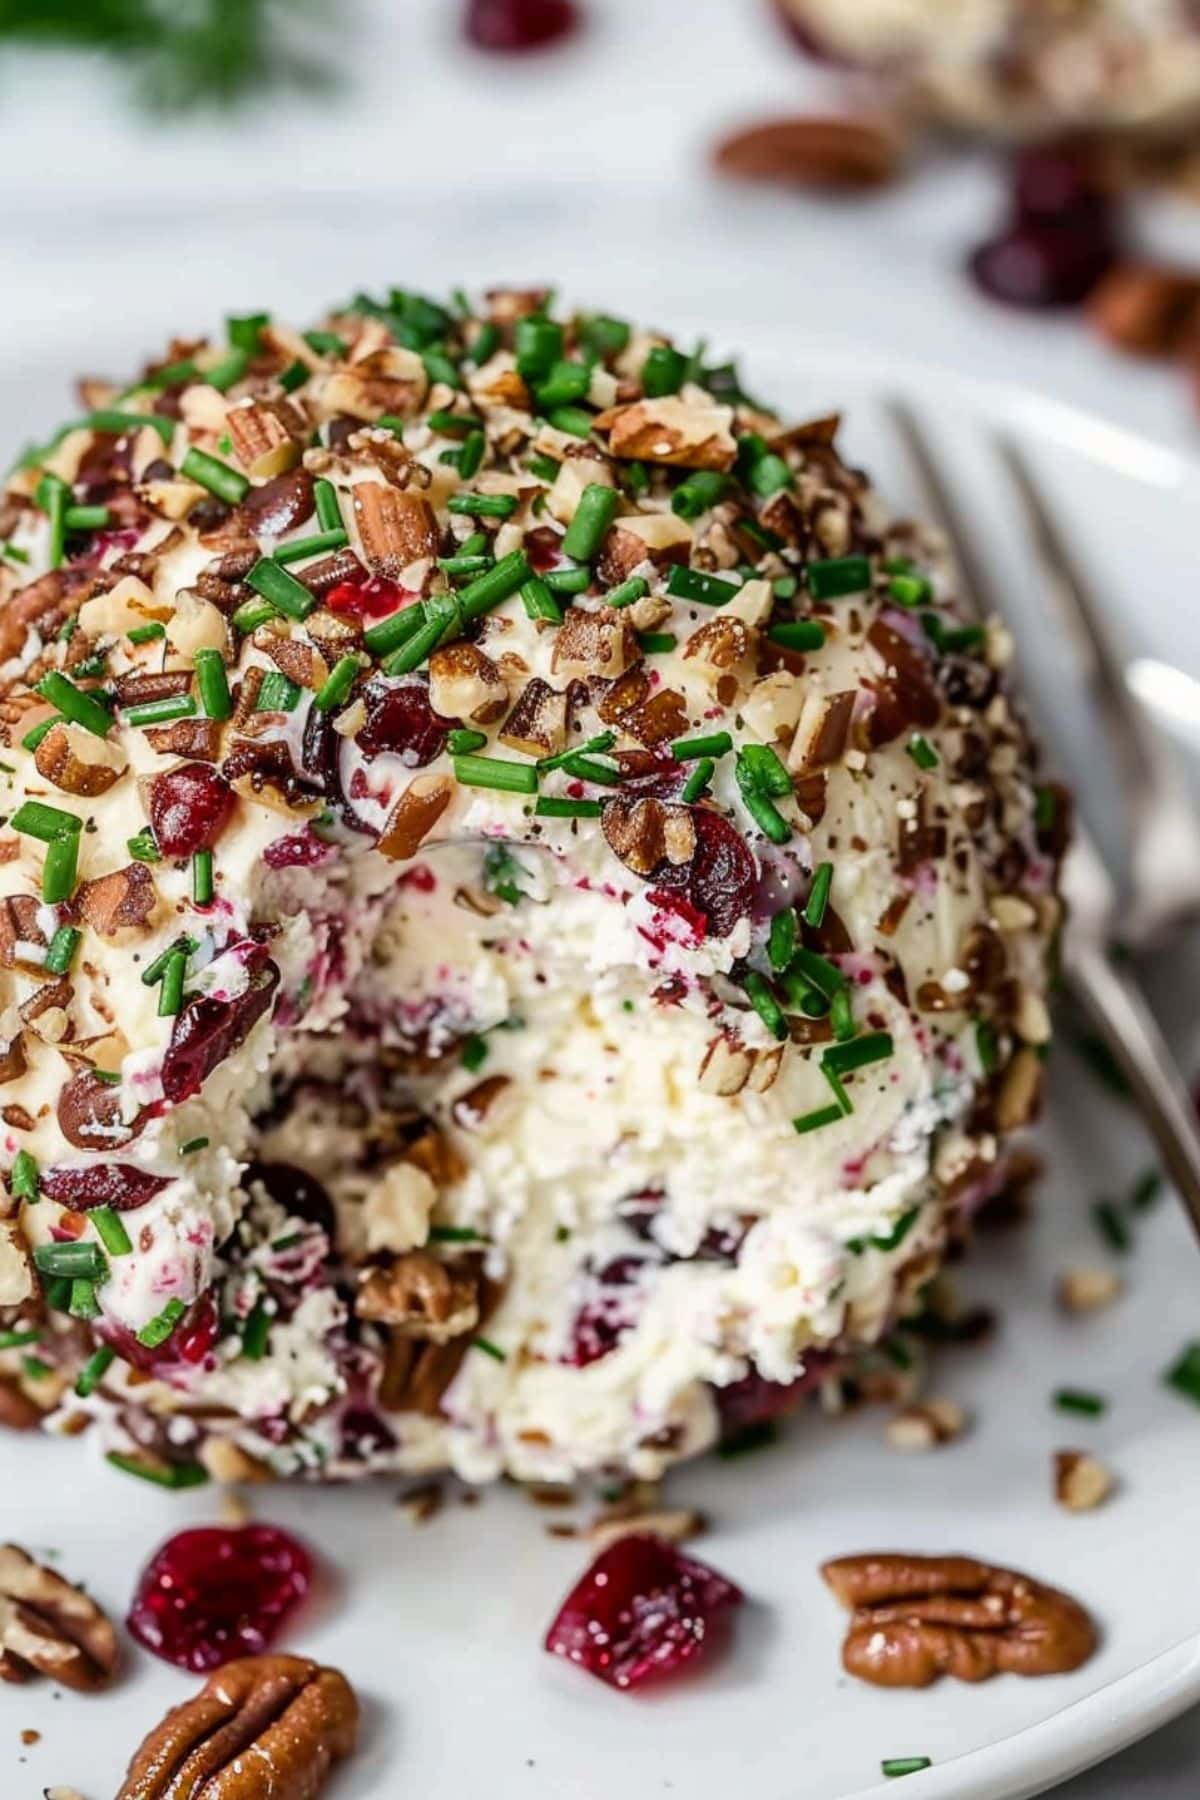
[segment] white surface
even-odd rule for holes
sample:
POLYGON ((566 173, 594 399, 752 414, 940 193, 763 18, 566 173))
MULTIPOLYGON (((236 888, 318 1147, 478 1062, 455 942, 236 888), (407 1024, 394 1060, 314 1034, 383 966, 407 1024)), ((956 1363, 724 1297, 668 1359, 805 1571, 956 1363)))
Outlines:
MULTIPOLYGON (((878 1421, 799 1424, 778 1453, 686 1473, 676 1491, 711 1506, 719 1529, 703 1550, 760 1601, 741 1621, 737 1656, 688 1689, 639 1704, 547 1663, 535 1645, 581 1555, 542 1536, 543 1516, 499 1494, 410 1536, 386 1494, 271 1494, 262 1515, 295 1523, 324 1548, 342 1590, 292 1642, 343 1662, 371 1699, 367 1750, 345 1796, 488 1791, 504 1796, 723 1795, 736 1783, 758 1800, 832 1800, 874 1784, 880 1756, 924 1751, 939 1762, 906 1796, 1029 1794, 1168 1718, 1200 1683, 1191 1655, 1168 1647, 1200 1629, 1193 1542, 1200 1441, 1195 1415, 1158 1388, 1157 1372, 1196 1326, 1194 1252, 1167 1205, 1146 1224, 1121 1313, 1069 1329, 1048 1308, 1049 1273, 1070 1253, 1097 1255, 1084 1207, 1098 1188, 1114 1189, 1145 1160, 1136 1127, 1075 1075, 1067 1051, 1058 1056, 1054 1163, 1038 1235, 984 1251, 971 1281, 1006 1302, 1004 1349, 959 1353, 936 1383, 980 1410, 975 1439, 928 1459, 903 1462, 878 1447, 878 1421), (1109 1629, 1102 1659, 1071 1681, 877 1696, 836 1680, 839 1619, 813 1572, 821 1555, 887 1542, 941 1548, 951 1539, 1078 1587, 1109 1629), (1103 1514, 1069 1520, 1048 1501, 1048 1452, 1071 1439, 1097 1443, 1123 1475, 1123 1492, 1103 1514), (1057 1420, 1044 1396, 1061 1379, 1111 1389, 1118 1404, 1099 1426, 1057 1420)), ((51 58, 10 59, 0 69, 0 149, 8 169, 0 282, 0 453, 66 411, 72 373, 118 371, 176 330, 268 303, 297 316, 363 284, 554 279, 581 302, 710 331, 715 347, 802 341, 818 372, 794 404, 845 398, 843 370, 903 362, 915 387, 942 400, 981 374, 1085 406, 1168 445, 1195 446, 1197 429, 1177 377, 1110 357, 1074 323, 1012 317, 981 305, 957 275, 962 249, 986 226, 999 183, 983 162, 932 162, 918 185, 848 207, 716 185, 703 173, 703 150, 723 127, 820 95, 823 81, 787 52, 761 0, 591 0, 592 32, 568 51, 508 64, 465 54, 455 40, 456 0, 338 0, 342 28, 329 49, 346 82, 334 101, 274 101, 258 114, 171 130, 129 123, 119 80, 51 58), (949 384, 913 372, 912 359, 951 372, 949 384)), ((1133 460, 1134 476, 1064 458, 1061 493, 1127 623, 1131 651, 1199 668, 1192 527, 1200 481, 1167 458, 1091 428, 1093 450, 1133 460)), ((212 1518, 211 1495, 171 1503, 91 1464, 86 1447, 3 1443, 4 1533, 54 1545, 118 1613, 146 1550, 184 1518, 212 1518)), ((0 1692, 0 1793, 29 1800, 56 1779, 103 1800, 139 1732, 194 1684, 145 1660, 112 1701, 57 1703, 46 1688, 0 1692), (15 1735, 40 1725, 45 1741, 16 1760, 15 1735)), ((1200 1713, 1062 1790, 1073 1800, 1191 1800, 1200 1763, 1200 1713)), ((1044 624, 1042 695, 1089 741, 1044 624)), ((1200 256, 1200 214, 1159 213, 1153 234, 1200 256)), ((1163 970, 1161 999, 1188 1025, 1190 983, 1163 970)), ((879 430, 855 408, 853 441, 880 465, 879 430)), ((1016 557, 1013 589, 1037 618, 1032 572, 1016 557)), ((1012 514, 990 508, 997 543, 1012 557, 1012 514)), ((1048 410, 1040 423, 1075 442, 1072 414, 1048 410)), ((977 446, 955 439, 961 463, 978 472, 977 446)))
MULTIPOLYGON (((394 1513, 391 1490, 254 1493, 257 1515, 297 1528, 321 1549, 330 1589, 289 1641, 345 1668, 369 1701, 364 1752, 336 1789, 346 1800, 405 1791, 607 1800, 618 1790, 637 1800, 672 1791, 717 1800, 752 1771, 754 1800, 867 1800, 884 1756, 928 1753, 937 1766, 910 1791, 960 1800, 1018 1800, 1116 1750, 1200 1697, 1200 1597, 1194 1575, 1195 1495, 1200 1482, 1200 1434, 1194 1409, 1162 1386, 1161 1372, 1196 1328, 1195 1253, 1179 1213, 1167 1199, 1141 1224, 1121 1306, 1097 1320, 1065 1320, 1051 1304, 1053 1277, 1068 1262, 1106 1259, 1086 1216, 1091 1198, 1125 1189, 1147 1159, 1137 1126, 1062 1049, 1056 1058, 1054 1105, 1045 1135, 1051 1168, 1034 1232, 986 1242, 967 1275, 971 1291, 999 1302, 1005 1326, 996 1346, 944 1355, 933 1386, 968 1405, 977 1420, 969 1439, 928 1457, 900 1458, 880 1444, 881 1416, 796 1422, 782 1446, 743 1461, 682 1470, 671 1494, 710 1513, 716 1528, 701 1550, 750 1594, 732 1652, 696 1679, 648 1700, 616 1695, 537 1650, 555 1603, 584 1560, 583 1547, 546 1538, 546 1517, 514 1493, 489 1493, 478 1511, 455 1506, 417 1535, 394 1513), (878 1547, 960 1548, 1062 1583, 1092 1606, 1105 1631, 1100 1655, 1071 1678, 883 1695, 848 1682, 837 1669, 841 1619, 815 1572, 824 1556, 878 1547), (1122 1490, 1107 1508, 1085 1518, 1064 1514, 1050 1499, 1050 1457, 1057 1447, 1093 1447, 1119 1474, 1122 1490), (1100 1422, 1062 1418, 1047 1402, 1060 1383, 1094 1388, 1112 1397, 1100 1422)), ((1082 452, 1137 447, 1061 410, 982 390, 974 399, 1023 418, 1072 518, 1093 522, 1095 550, 1139 654, 1172 654, 1200 674, 1200 637, 1192 618, 1184 642, 1173 600, 1200 489, 1200 471, 1163 452, 1120 467, 1082 452)), ((96 1465, 86 1444, 6 1443, 4 1531, 31 1547, 48 1546, 119 1615, 146 1554, 170 1528, 216 1516, 214 1493, 168 1498, 96 1465)), ((11 1733, 0 1754, 13 1800, 60 1780, 102 1800, 139 1733, 195 1684, 140 1655, 116 1696, 64 1706, 45 1684, 0 1699, 11 1733), (43 1743, 22 1753, 14 1738, 27 1725, 44 1731, 43 1743)), ((823 356, 804 372, 763 345, 746 365, 750 379, 799 414, 837 394, 852 405, 848 442, 904 501, 906 485, 870 400, 870 373, 823 356)), ((955 385, 894 366, 889 377, 919 390, 953 439, 959 469, 973 479, 973 428, 955 413, 955 385)), ((52 398, 30 372, 0 380, 0 417, 45 417, 52 398)), ((993 484, 982 491, 998 538, 1007 540, 1005 496, 993 484)), ((1024 588, 1020 566, 1002 552, 1015 592, 1024 588)), ((1188 992, 1175 962, 1171 984, 1177 1003, 1188 992)), ((1013 609, 1039 611, 1029 592, 1013 609)))

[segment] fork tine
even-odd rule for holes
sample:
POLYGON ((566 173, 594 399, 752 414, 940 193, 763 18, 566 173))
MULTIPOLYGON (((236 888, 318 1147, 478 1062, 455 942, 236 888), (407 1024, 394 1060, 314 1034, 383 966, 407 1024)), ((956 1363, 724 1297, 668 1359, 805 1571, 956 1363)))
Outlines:
POLYGON ((999 612, 994 583, 975 547, 975 540, 956 496, 945 477, 928 435, 913 408, 904 399, 892 398, 885 404, 894 427, 919 478, 929 514, 944 532, 958 566, 962 601, 981 623, 990 614, 999 612))

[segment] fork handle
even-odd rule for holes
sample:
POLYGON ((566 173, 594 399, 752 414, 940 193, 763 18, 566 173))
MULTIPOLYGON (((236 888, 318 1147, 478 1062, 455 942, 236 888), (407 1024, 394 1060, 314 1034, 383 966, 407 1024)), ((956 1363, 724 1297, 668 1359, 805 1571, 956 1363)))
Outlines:
POLYGON ((1137 982, 1123 969, 1115 965, 1103 951, 1085 944, 1068 949, 1065 973, 1075 995, 1129 1083, 1137 1107, 1154 1140, 1169 1175, 1183 1201, 1195 1233, 1200 1239, 1200 1128, 1196 1108, 1177 1063, 1137 982))

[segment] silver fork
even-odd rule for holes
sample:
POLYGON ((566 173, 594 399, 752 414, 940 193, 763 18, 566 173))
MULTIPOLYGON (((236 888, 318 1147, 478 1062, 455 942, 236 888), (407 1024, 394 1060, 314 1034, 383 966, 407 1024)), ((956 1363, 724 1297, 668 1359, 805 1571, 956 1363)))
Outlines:
MULTIPOLYGON (((1168 753, 1126 687, 1121 666, 1098 607, 1040 493, 1025 458, 1011 439, 1000 439, 998 449, 1028 513, 1039 554, 1066 612, 1070 634, 1082 651, 1092 694, 1115 741, 1130 813, 1132 904, 1120 913, 1121 940, 1140 945, 1157 942, 1200 913, 1200 830, 1168 753), (1177 873, 1169 888, 1163 884, 1164 846, 1177 873)), ((1120 1068, 1200 1239, 1200 1128, 1186 1083, 1140 987, 1127 966, 1110 955, 1118 918, 1117 889, 1087 828, 1078 822, 1062 875, 1068 916, 1063 935, 1063 971, 1074 995, 1120 1068)), ((980 619, 1001 613, 997 592, 964 514, 928 437, 911 406, 897 399, 890 406, 892 418, 958 564, 964 599, 980 619)))

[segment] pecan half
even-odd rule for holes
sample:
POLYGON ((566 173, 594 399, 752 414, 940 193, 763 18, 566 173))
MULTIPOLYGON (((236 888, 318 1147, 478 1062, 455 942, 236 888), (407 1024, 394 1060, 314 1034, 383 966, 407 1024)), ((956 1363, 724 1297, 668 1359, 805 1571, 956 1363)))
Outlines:
POLYGON ((44 952, 48 947, 48 941, 38 922, 40 903, 33 895, 12 895, 0 899, 0 966, 45 977, 44 952))
POLYGON ((890 1553, 872 1553, 828 1561, 820 1572, 836 1596, 853 1614, 843 1649, 843 1664, 848 1673, 879 1686, 924 1688, 945 1673, 964 1681, 981 1681, 998 1672, 1034 1676, 1068 1672, 1082 1665, 1096 1649, 1097 1635, 1089 1615, 1073 1598, 1020 1573, 961 1556, 932 1557, 890 1553))
POLYGON ((619 676, 641 657, 635 631, 621 612, 606 606, 589 612, 579 607, 571 607, 555 637, 551 666, 556 673, 569 677, 597 676, 611 679, 619 676))
POLYGON ((478 1278, 472 1273, 460 1273, 423 1251, 412 1251, 366 1273, 356 1297, 355 1310, 359 1317, 389 1324, 400 1334, 442 1344, 473 1329, 479 1321, 478 1278))
POLYGON ((807 774, 838 763, 845 751, 855 702, 855 691, 847 690, 832 695, 810 694, 803 704, 789 756, 788 767, 794 773, 807 774))
POLYGON ((1115 348, 1134 355, 1169 356, 1180 352, 1200 321, 1200 278, 1193 272, 1147 262, 1131 262, 1118 265, 1104 279, 1088 301, 1088 320, 1100 335, 1115 348))
POLYGON ((127 765, 123 752, 78 727, 60 723, 54 725, 38 745, 34 757, 35 765, 42 777, 63 792, 82 797, 95 797, 107 791, 120 777, 127 765))
POLYGON ((876 122, 846 118, 801 116, 772 119, 741 130, 724 139, 714 152, 717 170, 737 178, 788 182, 807 187, 839 190, 865 190, 889 184, 899 175, 903 150, 896 136, 876 122))
POLYGON ((352 1688, 339 1671, 293 1656, 265 1655, 233 1661, 212 1675, 194 1698, 171 1710, 136 1751, 116 1800, 181 1800, 184 1795, 208 1800, 264 1800, 316 1800, 334 1764, 352 1754, 357 1736, 358 1704, 352 1688))
POLYGON ((415 778, 397 801, 388 819, 377 846, 381 854, 391 860, 405 860, 412 857, 446 810, 452 797, 452 783, 446 776, 424 775, 415 778))
POLYGON ((394 579, 415 562, 435 558, 438 550, 438 530, 437 519, 429 502, 422 497, 379 482, 355 483, 353 504, 365 558, 375 572, 394 579))
POLYGON ((429 699, 434 712, 444 718, 466 719, 478 724, 493 723, 506 709, 508 697, 507 687, 496 663, 475 645, 460 641, 435 650, 429 658, 429 699))
POLYGON ((305 427, 303 419, 290 401, 281 398, 273 400, 253 399, 228 409, 225 418, 226 427, 238 460, 251 476, 259 480, 280 475, 295 467, 301 456, 305 427))
POLYGON ((596 429, 609 431, 609 449, 617 458, 642 460, 682 467, 726 471, 732 467, 738 452, 732 429, 732 409, 718 404, 692 404, 675 396, 637 401, 599 414, 594 421, 596 429))
POLYGON ((540 758, 560 753, 567 741, 569 698, 567 693, 554 690, 541 677, 533 677, 524 688, 499 734, 500 743, 532 757, 540 758))
POLYGON ((39 1672, 77 1691, 94 1691, 110 1683, 118 1662, 117 1638, 113 1626, 93 1600, 54 1571, 38 1563, 15 1544, 0 1545, 0 1679, 21 1683, 39 1672))
POLYGON ((696 830, 688 806, 648 797, 617 796, 605 803, 601 823, 604 837, 614 855, 636 874, 647 878, 665 861, 677 866, 688 863, 696 851, 696 830))
POLYGON ((121 869, 82 884, 77 897, 78 908, 85 921, 102 936, 110 936, 125 928, 139 928, 147 923, 157 903, 157 892, 153 878, 144 863, 134 862, 121 869))

